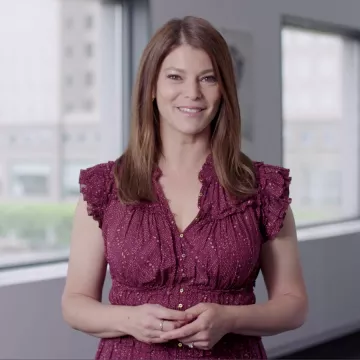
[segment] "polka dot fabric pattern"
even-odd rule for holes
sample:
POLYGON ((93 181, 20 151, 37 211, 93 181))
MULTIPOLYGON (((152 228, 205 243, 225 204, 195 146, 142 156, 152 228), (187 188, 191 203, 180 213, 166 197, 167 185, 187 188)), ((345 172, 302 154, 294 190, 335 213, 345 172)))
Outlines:
MULTIPOLYGON (((263 243, 274 238, 282 227, 286 211, 290 203, 289 194, 290 177, 287 169, 254 161, 258 186, 256 194, 235 202, 219 183, 210 154, 198 175, 202 185, 198 203, 199 214, 183 232, 179 232, 159 181, 161 170, 157 167, 153 173, 153 184, 158 200, 152 203, 141 203, 133 205, 123 205, 117 198, 117 192, 113 175, 115 162, 99 164, 80 172, 80 188, 88 207, 88 212, 98 223, 102 231, 105 245, 105 254, 110 270, 112 285, 109 296, 110 304, 136 306, 146 303, 159 304, 169 308, 183 311, 201 302, 209 302, 227 305, 247 305, 255 303, 254 286, 260 270, 260 252, 263 243)), ((97 360, 119 360, 212 359, 266 359, 266 354, 260 337, 227 334, 211 350, 206 351, 188 347, 175 340, 164 344, 145 344, 130 336, 101 340, 96 355, 97 360)))

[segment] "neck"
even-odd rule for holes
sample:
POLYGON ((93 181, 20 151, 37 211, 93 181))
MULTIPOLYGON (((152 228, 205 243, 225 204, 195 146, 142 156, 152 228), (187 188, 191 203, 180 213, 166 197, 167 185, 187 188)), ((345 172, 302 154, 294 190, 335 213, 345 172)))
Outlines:
POLYGON ((173 172, 180 172, 182 173, 187 169, 191 170, 199 168, 204 162, 211 151, 209 139, 210 133, 207 131, 203 133, 195 136, 184 136, 180 134, 171 137, 167 136, 162 136, 162 155, 159 161, 160 168, 173 172))

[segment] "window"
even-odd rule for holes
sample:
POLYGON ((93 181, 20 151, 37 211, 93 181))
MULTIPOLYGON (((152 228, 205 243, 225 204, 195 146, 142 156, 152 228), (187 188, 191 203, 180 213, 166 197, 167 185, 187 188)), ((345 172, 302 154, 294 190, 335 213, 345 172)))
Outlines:
POLYGON ((73 56, 73 50, 74 50, 72 46, 66 46, 65 49, 65 53, 66 57, 70 58, 71 57, 73 56))
POLYGON ((73 84, 73 77, 71 75, 67 75, 65 78, 65 82, 66 86, 71 87, 73 84))
POLYGON ((312 142, 313 142, 313 138, 314 134, 310 131, 306 129, 304 129, 301 134, 301 142, 304 147, 307 146, 311 146, 312 142))
POLYGON ((63 191, 63 195, 65 199, 70 197, 77 198, 79 193, 79 188, 78 181, 79 173, 81 169, 85 169, 95 164, 91 163, 85 160, 84 161, 78 160, 80 161, 69 161, 65 164, 64 169, 62 182, 63 191))
POLYGON ((90 111, 94 108, 94 104, 92 100, 90 99, 86 99, 85 101, 84 99, 83 105, 84 111, 90 111))
POLYGON ((74 24, 74 22, 72 18, 69 18, 65 19, 65 28, 70 29, 72 29, 74 24))
POLYGON ((67 133, 63 133, 62 137, 62 141, 65 143, 69 142, 71 139, 71 134, 67 133))
POLYGON ((66 113, 71 113, 74 109, 74 105, 70 102, 69 102, 65 104, 64 111, 66 113))
POLYGON ((94 78, 93 73, 88 71, 89 72, 86 72, 84 77, 85 81, 85 84, 90 87, 91 86, 94 84, 94 78))
POLYGON ((89 44, 91 43, 85 45, 85 52, 87 57, 92 57, 94 53, 94 48, 93 44, 89 44))
POLYGON ((81 132, 77 134, 77 141, 81 143, 86 141, 86 134, 81 132))
POLYGON ((94 164, 116 159, 122 152, 122 64, 123 42, 122 9, 120 1, 107 2, 83 0, 71 1, 46 0, 0 1, 0 41, 2 52, 0 67, 0 120, 1 132, 0 173, 0 268, 67 259, 73 215, 79 193, 79 171, 94 164), (84 45, 90 43, 91 60, 84 56, 84 45), (91 70, 84 80, 86 68, 91 70), (85 36, 85 26, 91 28, 85 36), (93 48, 101 48, 101 52, 94 52, 93 48))
POLYGON ((3 184, 4 180, 3 178, 4 174, 3 169, 1 163, 0 165, 0 196, 2 195, 3 191, 3 184))
POLYGON ((13 197, 21 198, 41 196, 42 197, 49 196, 51 171, 51 167, 49 165, 23 162, 24 163, 16 164, 12 165, 10 170, 11 178, 11 193, 13 197))
POLYGON ((92 29, 93 27, 93 17, 91 15, 87 15, 89 16, 86 16, 85 21, 85 28, 88 29, 92 29))
POLYGON ((323 196, 323 205, 325 206, 329 205, 330 206, 334 205, 336 206, 340 206, 341 204, 341 188, 342 186, 341 181, 342 179, 340 170, 330 170, 325 173, 324 189, 325 188, 324 192, 325 196, 323 196))
POLYGON ((350 35, 345 31, 324 31, 316 27, 307 29, 297 26, 293 19, 285 22, 281 35, 282 41, 283 135, 283 166, 290 168, 297 180, 292 183, 293 207, 298 225, 302 226, 353 219, 359 215, 358 192, 359 183, 358 172, 358 156, 359 102, 359 45, 358 36, 350 35))

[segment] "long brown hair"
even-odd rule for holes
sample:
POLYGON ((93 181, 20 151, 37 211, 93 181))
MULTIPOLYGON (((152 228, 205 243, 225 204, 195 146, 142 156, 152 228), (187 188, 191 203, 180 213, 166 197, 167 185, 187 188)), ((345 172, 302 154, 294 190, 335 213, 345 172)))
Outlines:
POLYGON ((152 174, 161 153, 161 145, 158 110, 153 98, 160 69, 164 59, 174 49, 182 44, 187 44, 195 48, 204 50, 211 59, 219 85, 222 98, 218 113, 211 125, 211 147, 214 166, 221 185, 226 189, 228 193, 238 198, 254 193, 255 176, 251 160, 240 151, 241 139, 241 123, 235 78, 232 60, 228 46, 221 34, 207 21, 196 17, 188 16, 182 19, 172 19, 157 31, 146 47, 142 55, 132 98, 131 130, 129 142, 126 152, 117 160, 114 172, 119 198, 124 204, 131 204, 141 201, 153 201, 157 199, 153 191, 152 174))

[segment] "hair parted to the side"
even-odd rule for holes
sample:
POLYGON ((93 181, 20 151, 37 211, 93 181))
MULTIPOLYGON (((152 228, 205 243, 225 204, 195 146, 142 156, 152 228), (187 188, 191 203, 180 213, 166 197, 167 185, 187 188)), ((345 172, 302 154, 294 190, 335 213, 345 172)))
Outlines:
POLYGON ((240 112, 232 60, 227 43, 219 32, 206 20, 192 16, 188 16, 182 19, 172 19, 157 31, 146 47, 142 55, 132 98, 131 126, 129 144, 124 154, 117 160, 114 173, 120 201, 125 204, 132 204, 142 201, 152 202, 156 200, 156 196, 153 191, 152 176, 154 168, 157 164, 162 150, 161 145, 159 121, 159 114, 156 103, 152 100, 161 66, 166 56, 174 49, 182 44, 187 44, 195 48, 204 50, 211 59, 219 85, 222 98, 218 113, 211 125, 211 147, 214 166, 220 183, 227 191, 231 195, 237 198, 253 194, 255 185, 255 176, 251 160, 240 151, 241 141, 241 125, 240 112))

